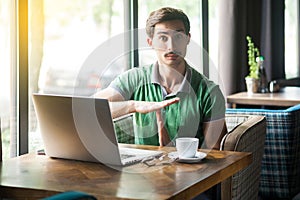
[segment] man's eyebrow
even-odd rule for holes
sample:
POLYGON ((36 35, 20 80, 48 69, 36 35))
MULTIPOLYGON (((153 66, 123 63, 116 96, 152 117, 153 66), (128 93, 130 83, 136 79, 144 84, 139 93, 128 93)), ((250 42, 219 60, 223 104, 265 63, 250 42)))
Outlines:
POLYGON ((159 31, 155 34, 169 34, 169 32, 167 31, 159 31))
POLYGON ((177 29, 179 30, 175 30, 178 32, 185 32, 184 29, 177 29))
POLYGON ((184 29, 180 29, 176 30, 170 30, 172 31, 164 30, 160 30, 155 34, 169 34, 171 32, 184 32, 184 29))

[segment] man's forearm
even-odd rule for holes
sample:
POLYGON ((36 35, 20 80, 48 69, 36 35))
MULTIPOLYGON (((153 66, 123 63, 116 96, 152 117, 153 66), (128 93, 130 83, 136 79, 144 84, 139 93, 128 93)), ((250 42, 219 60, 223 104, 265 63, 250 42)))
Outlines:
POLYGON ((135 112, 134 103, 134 101, 120 101, 116 102, 109 102, 111 112, 112 116, 112 118, 117 118, 121 116, 135 112))
POLYGON ((177 97, 172 99, 166 100, 159 102, 137 101, 130 100, 128 101, 110 101, 110 107, 113 119, 114 118, 115 118, 128 114, 136 112, 143 113, 147 113, 156 111, 162 109, 162 108, 178 102, 180 99, 177 97))

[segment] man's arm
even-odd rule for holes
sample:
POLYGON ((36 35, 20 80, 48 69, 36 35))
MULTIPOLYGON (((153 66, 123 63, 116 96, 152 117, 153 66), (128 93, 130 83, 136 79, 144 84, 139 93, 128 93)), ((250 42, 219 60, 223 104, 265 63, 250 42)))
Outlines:
POLYGON ((110 101, 123 101, 125 100, 121 94, 116 90, 111 87, 108 87, 104 89, 99 91, 93 95, 93 97, 98 98, 108 99, 110 101))
POLYGON ((159 111, 156 111, 156 117, 158 129, 158 133, 159 143, 161 147, 164 146, 170 146, 174 145, 172 144, 167 130, 164 126, 164 121, 162 117, 161 110, 157 110, 159 111))
POLYGON ((222 139, 227 132, 227 128, 226 124, 225 119, 220 119, 218 120, 212 121, 203 123, 203 131, 205 139, 206 148, 220 150, 220 144, 222 139))
POLYGON ((156 111, 161 109, 165 107, 178 102, 180 98, 175 98, 159 102, 136 101, 130 100, 125 100, 121 94, 114 89, 109 87, 105 89, 100 91, 94 95, 94 97, 99 98, 104 98, 109 100, 112 117, 115 118, 128 114, 136 112, 143 113, 147 113, 156 111))
POLYGON ((108 87, 100 91, 95 94, 94 95, 95 98, 100 98, 107 99, 110 103, 110 108, 112 116, 112 118, 116 118, 130 113, 129 102, 125 101, 122 95, 114 89, 110 87, 108 87), (114 104, 113 106, 112 102, 116 102, 114 104))

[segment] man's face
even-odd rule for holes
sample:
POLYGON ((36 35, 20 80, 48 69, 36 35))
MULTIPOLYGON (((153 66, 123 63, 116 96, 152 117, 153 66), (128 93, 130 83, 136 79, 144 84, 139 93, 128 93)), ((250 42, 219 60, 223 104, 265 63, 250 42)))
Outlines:
POLYGON ((172 21, 167 21, 155 24, 155 28, 153 38, 148 38, 148 44, 153 47, 156 52, 160 64, 164 64, 170 66, 177 65, 183 61, 186 54, 187 43, 188 44, 190 40, 190 34, 186 35, 185 32, 185 28, 183 22, 179 20, 170 20, 172 21))

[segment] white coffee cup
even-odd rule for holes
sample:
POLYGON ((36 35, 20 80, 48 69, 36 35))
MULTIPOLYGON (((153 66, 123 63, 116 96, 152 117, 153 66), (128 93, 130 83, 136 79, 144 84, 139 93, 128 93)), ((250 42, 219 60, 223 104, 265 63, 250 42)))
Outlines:
POLYGON ((199 139, 197 138, 186 137, 176 138, 176 148, 178 155, 179 158, 191 158, 195 157, 196 151, 197 153, 199 143, 199 139))

